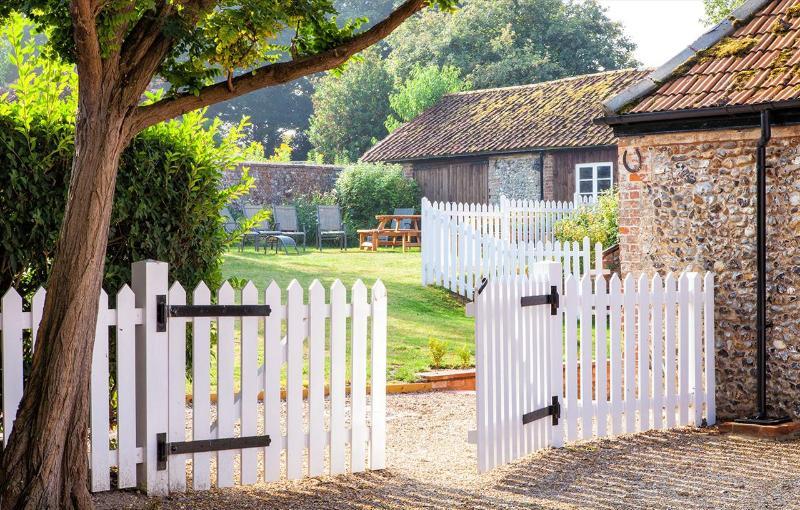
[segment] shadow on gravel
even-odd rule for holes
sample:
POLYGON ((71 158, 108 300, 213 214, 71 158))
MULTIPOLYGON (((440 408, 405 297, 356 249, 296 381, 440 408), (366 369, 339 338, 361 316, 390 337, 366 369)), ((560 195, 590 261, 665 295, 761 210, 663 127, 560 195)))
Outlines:
POLYGON ((800 441, 781 443, 750 440, 720 435, 713 431, 680 430, 632 435, 614 440, 604 440, 572 445, 562 449, 548 451, 532 459, 523 460, 509 467, 494 489, 512 494, 523 501, 532 498, 559 506, 591 508, 675 508, 686 509, 780 507, 798 508, 800 495, 800 441))

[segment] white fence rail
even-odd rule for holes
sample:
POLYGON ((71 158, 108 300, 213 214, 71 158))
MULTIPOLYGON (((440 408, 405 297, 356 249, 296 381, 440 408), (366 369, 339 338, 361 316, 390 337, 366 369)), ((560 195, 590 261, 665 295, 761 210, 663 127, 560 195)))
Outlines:
POLYGON ((567 276, 556 317, 550 315, 548 306, 521 307, 520 298, 527 295, 546 294, 550 284, 559 285, 561 270, 552 264, 541 264, 531 276, 500 277, 490 281, 471 307, 476 319, 477 409, 478 470, 485 471, 542 448, 561 445, 564 439, 568 441, 681 426, 715 423, 714 279, 712 274, 684 273, 677 277, 672 275, 635 278, 629 274, 622 282, 616 274, 609 279, 567 276), (554 397, 561 403, 561 419, 553 426, 548 418, 523 425, 521 415, 549 404, 554 397))
MULTIPOLYGON (((117 467, 116 488, 139 487, 154 495, 187 489, 187 461, 191 461, 189 485, 196 490, 267 481, 360 471, 385 468, 386 291, 378 280, 370 291, 360 280, 352 288, 349 303, 345 286, 337 280, 331 287, 327 300, 325 288, 316 281, 309 287, 307 301, 304 290, 295 280, 284 294, 274 281, 263 293, 249 282, 239 296, 227 282, 217 292, 216 304, 267 304, 272 310, 268 317, 168 317, 166 331, 157 328, 156 295, 166 294, 168 305, 211 304, 211 290, 202 282, 187 300, 187 292, 177 282, 167 291, 167 264, 149 261, 134 264, 134 290, 125 285, 116 296, 116 308, 109 308, 106 293, 101 293, 91 376, 90 458, 92 491, 111 490, 111 467, 117 467), (166 433, 168 442, 270 435, 270 446, 169 456, 166 469, 159 469, 157 458, 157 434, 166 433), (115 328, 116 364, 109 363, 110 328, 115 328), (191 338, 192 378, 187 383, 187 341, 191 338), (116 370, 116 395, 109 388, 109 370, 116 370), (109 403, 116 396, 118 419, 112 422, 109 403), (216 464, 216 478, 211 476, 212 463, 216 464), (285 371, 285 389, 280 377, 285 371)), ((10 433, 23 390, 23 331, 30 330, 34 339, 42 314, 45 292, 42 288, 33 296, 29 311, 23 311, 23 298, 12 288, 0 300, 0 332, 2 336, 3 408, 5 438, 10 433)))

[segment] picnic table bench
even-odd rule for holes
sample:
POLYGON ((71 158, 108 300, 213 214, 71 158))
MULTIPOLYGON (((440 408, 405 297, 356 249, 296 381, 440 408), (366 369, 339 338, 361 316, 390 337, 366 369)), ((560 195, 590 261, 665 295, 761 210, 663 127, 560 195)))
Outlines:
POLYGON ((375 215, 379 225, 373 229, 358 230, 360 249, 365 250, 376 251, 381 246, 401 246, 403 253, 409 247, 420 247, 421 230, 420 225, 421 215, 411 214, 386 214, 384 215, 375 215))

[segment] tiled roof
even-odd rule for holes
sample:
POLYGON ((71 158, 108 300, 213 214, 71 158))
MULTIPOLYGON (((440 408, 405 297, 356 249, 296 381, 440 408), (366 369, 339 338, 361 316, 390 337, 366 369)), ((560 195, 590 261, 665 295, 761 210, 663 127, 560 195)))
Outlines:
POLYGON ((398 161, 480 153, 510 152, 531 149, 609 145, 616 143, 611 128, 593 122, 602 112, 602 102, 650 72, 628 69, 581 76, 530 85, 464 92, 447 95, 439 102, 412 121, 399 128, 364 154, 363 161, 398 161))
POLYGON ((684 64, 673 71, 672 75, 655 89, 622 109, 623 113, 645 113, 714 107, 748 105, 800 99, 800 0, 774 0, 762 3, 754 15, 740 22, 734 22, 732 33, 718 41, 709 48, 698 52, 684 64))

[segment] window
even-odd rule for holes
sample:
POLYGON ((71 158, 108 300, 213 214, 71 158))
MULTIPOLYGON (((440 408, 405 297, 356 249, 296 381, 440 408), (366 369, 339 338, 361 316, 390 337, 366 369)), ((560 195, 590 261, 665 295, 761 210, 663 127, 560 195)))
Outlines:
POLYGON ((598 194, 612 187, 613 183, 613 165, 608 161, 603 163, 582 163, 576 165, 576 192, 583 198, 597 199, 598 194))

